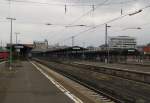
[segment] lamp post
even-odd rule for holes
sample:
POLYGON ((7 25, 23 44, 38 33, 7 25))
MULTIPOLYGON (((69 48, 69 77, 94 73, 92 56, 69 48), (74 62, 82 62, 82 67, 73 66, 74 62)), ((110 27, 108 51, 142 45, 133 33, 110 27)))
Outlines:
POLYGON ((11 25, 10 32, 10 56, 9 54, 10 58, 9 56, 9 61, 10 65, 9 63, 9 69, 12 70, 12 31, 13 33, 12 28, 13 30, 12 26, 14 26, 12 24, 13 20, 17 20, 15 18, 11 18, 9 17, 5 19, 11 20, 9 21, 11 22, 10 25, 11 25))
POLYGON ((109 50, 108 37, 108 28, 112 26, 108 26, 106 23, 105 25, 105 43, 107 54, 107 63, 109 63, 109 50))
POLYGON ((142 9, 139 10, 129 14, 127 15, 132 16, 139 13, 143 11, 142 9))
MULTIPOLYGON (((77 25, 71 25, 63 26, 67 28, 70 27, 87 27, 87 25, 81 24, 77 25)), ((75 44, 75 36, 71 36, 72 44, 72 48, 75 44)), ((48 26, 54 25, 55 24, 48 23, 44 24, 48 26)))
POLYGON ((64 27, 87 27, 87 25, 79 24, 81 25, 70 25, 64 27))
POLYGON ((128 28, 122 29, 123 31, 131 29, 135 29, 140 30, 143 28, 139 27, 134 27, 132 28, 128 28))

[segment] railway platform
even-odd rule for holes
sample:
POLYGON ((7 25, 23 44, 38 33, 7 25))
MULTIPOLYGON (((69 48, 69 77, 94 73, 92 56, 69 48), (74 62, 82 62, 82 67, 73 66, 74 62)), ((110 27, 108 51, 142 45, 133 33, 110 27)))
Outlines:
POLYGON ((61 91, 41 73, 36 69, 33 64, 27 61, 23 61, 21 66, 13 68, 14 69, 10 70, 6 68, 4 63, 0 63, 0 103, 73 103, 75 102, 71 99, 61 91))

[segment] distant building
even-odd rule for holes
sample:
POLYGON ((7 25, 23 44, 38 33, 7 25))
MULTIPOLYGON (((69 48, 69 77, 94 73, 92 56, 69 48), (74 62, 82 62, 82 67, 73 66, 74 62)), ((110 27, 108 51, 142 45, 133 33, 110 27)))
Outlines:
POLYGON ((124 36, 113 36, 115 37, 110 37, 108 42, 109 46, 109 48, 114 49, 136 49, 136 43, 137 45, 136 40, 134 37, 124 36))
POLYGON ((44 41, 34 41, 33 44, 35 49, 48 49, 48 41, 46 40, 44 41))
POLYGON ((144 54, 146 54, 150 55, 150 46, 145 46, 143 50, 144 50, 144 54))
POLYGON ((88 48, 86 49, 91 50, 93 51, 95 47, 91 46, 86 47, 88 48))
POLYGON ((102 49, 99 47, 88 46, 86 49, 89 51, 100 51, 102 49))

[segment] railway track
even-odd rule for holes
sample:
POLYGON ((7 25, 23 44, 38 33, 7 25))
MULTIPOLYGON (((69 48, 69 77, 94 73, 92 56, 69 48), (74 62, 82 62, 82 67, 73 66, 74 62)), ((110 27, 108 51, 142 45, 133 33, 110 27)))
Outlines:
MULTIPOLYGON (((76 67, 80 69, 78 71, 74 69, 72 72, 70 69, 61 69, 63 66, 63 68, 67 68, 64 66, 68 66, 69 65, 67 64, 61 63, 63 64, 57 62, 56 64, 56 61, 52 67, 52 64, 50 62, 44 61, 44 62, 40 60, 43 64, 48 66, 52 68, 54 68, 54 70, 75 81, 91 89, 107 98, 116 102, 117 103, 142 103, 136 101, 142 101, 140 100, 135 100, 139 98, 145 98, 141 100, 143 100, 150 101, 147 97, 149 96, 144 96, 144 93, 142 92, 140 95, 140 93, 136 94, 137 93, 132 93, 129 89, 132 87, 128 86, 130 83, 127 83, 128 85, 125 84, 125 86, 119 85, 121 84, 125 81, 131 82, 131 86, 132 85, 134 85, 134 83, 132 83, 131 80, 122 79, 118 81, 114 76, 112 81, 107 81, 106 79, 106 82, 102 80, 96 80, 97 78, 90 77, 90 76, 98 72, 92 69, 87 69, 83 68, 83 66, 81 71, 81 67, 78 67, 71 64, 69 66, 72 66, 68 68, 71 68, 76 67), (92 72, 90 74, 86 73, 87 70, 90 70, 88 72, 92 72), (103 83, 106 86, 104 87, 103 88, 103 83), (111 85, 112 82, 114 86, 111 85), (85 74, 85 77, 82 75, 85 74), (118 82, 117 84, 116 79, 118 82), (122 82, 122 83, 118 83, 120 82, 122 82), (142 94, 142 93, 143 93, 143 97, 142 94), (61 68, 59 68, 60 66, 61 68), (116 87, 117 86, 119 87, 116 87), (147 99, 149 100, 146 100, 147 99)), ((137 90, 142 90, 137 92, 139 92, 143 91, 140 87, 140 89, 139 89, 139 87, 138 86, 137 90)), ((148 102, 142 102, 145 103, 150 103, 148 102)), ((136 84, 135 87, 137 86, 136 84)), ((145 89, 143 90, 146 91, 145 89)), ((103 75, 102 73, 101 75, 103 75)), ((135 91, 134 89, 133 91, 135 91)), ((148 95, 150 95, 149 93, 148 95)), ((99 74, 98 75, 99 77, 99 74)), ((132 88, 133 90, 133 87, 132 88)))
POLYGON ((132 80, 137 82, 141 82, 150 84, 150 73, 142 72, 138 71, 126 70, 118 68, 117 69, 112 67, 98 66, 96 66, 88 64, 81 63, 71 62, 63 62, 57 61, 57 63, 60 63, 76 67, 84 69, 86 69, 97 72, 106 74, 114 76, 116 76, 127 79, 132 80))
MULTIPOLYGON (((112 96, 111 95, 99 90, 96 88, 92 86, 87 83, 86 83, 82 80, 79 78, 78 78, 75 76, 66 72, 60 70, 56 70, 57 72, 68 78, 69 78, 74 81, 90 89, 99 94, 100 99, 104 102, 102 103, 126 103, 124 101, 120 100, 119 99, 112 96)), ((47 64, 43 63, 43 61, 39 60, 35 59, 37 60, 33 59, 36 61, 48 66, 47 64)))
POLYGON ((67 77, 76 82, 92 90, 101 95, 101 98, 100 99, 105 103, 126 103, 122 101, 117 98, 114 97, 104 92, 99 90, 96 88, 95 88, 92 86, 86 83, 82 80, 78 78, 76 78, 76 77, 72 75, 61 71, 56 71, 58 72, 66 77, 67 77))
POLYGON ((120 64, 129 65, 133 66, 132 65, 136 66, 145 67, 150 67, 150 64, 138 63, 118 63, 120 64))

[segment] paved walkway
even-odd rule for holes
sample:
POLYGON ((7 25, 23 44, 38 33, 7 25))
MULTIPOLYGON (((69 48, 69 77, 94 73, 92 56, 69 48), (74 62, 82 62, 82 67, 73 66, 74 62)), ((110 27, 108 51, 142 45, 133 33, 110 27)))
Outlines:
POLYGON ((73 103, 73 101, 65 95, 56 87, 44 76, 30 63, 26 61, 22 62, 22 67, 18 67, 14 69, 11 71, 5 68, 4 65, 5 64, 0 64, 0 103, 73 103))

